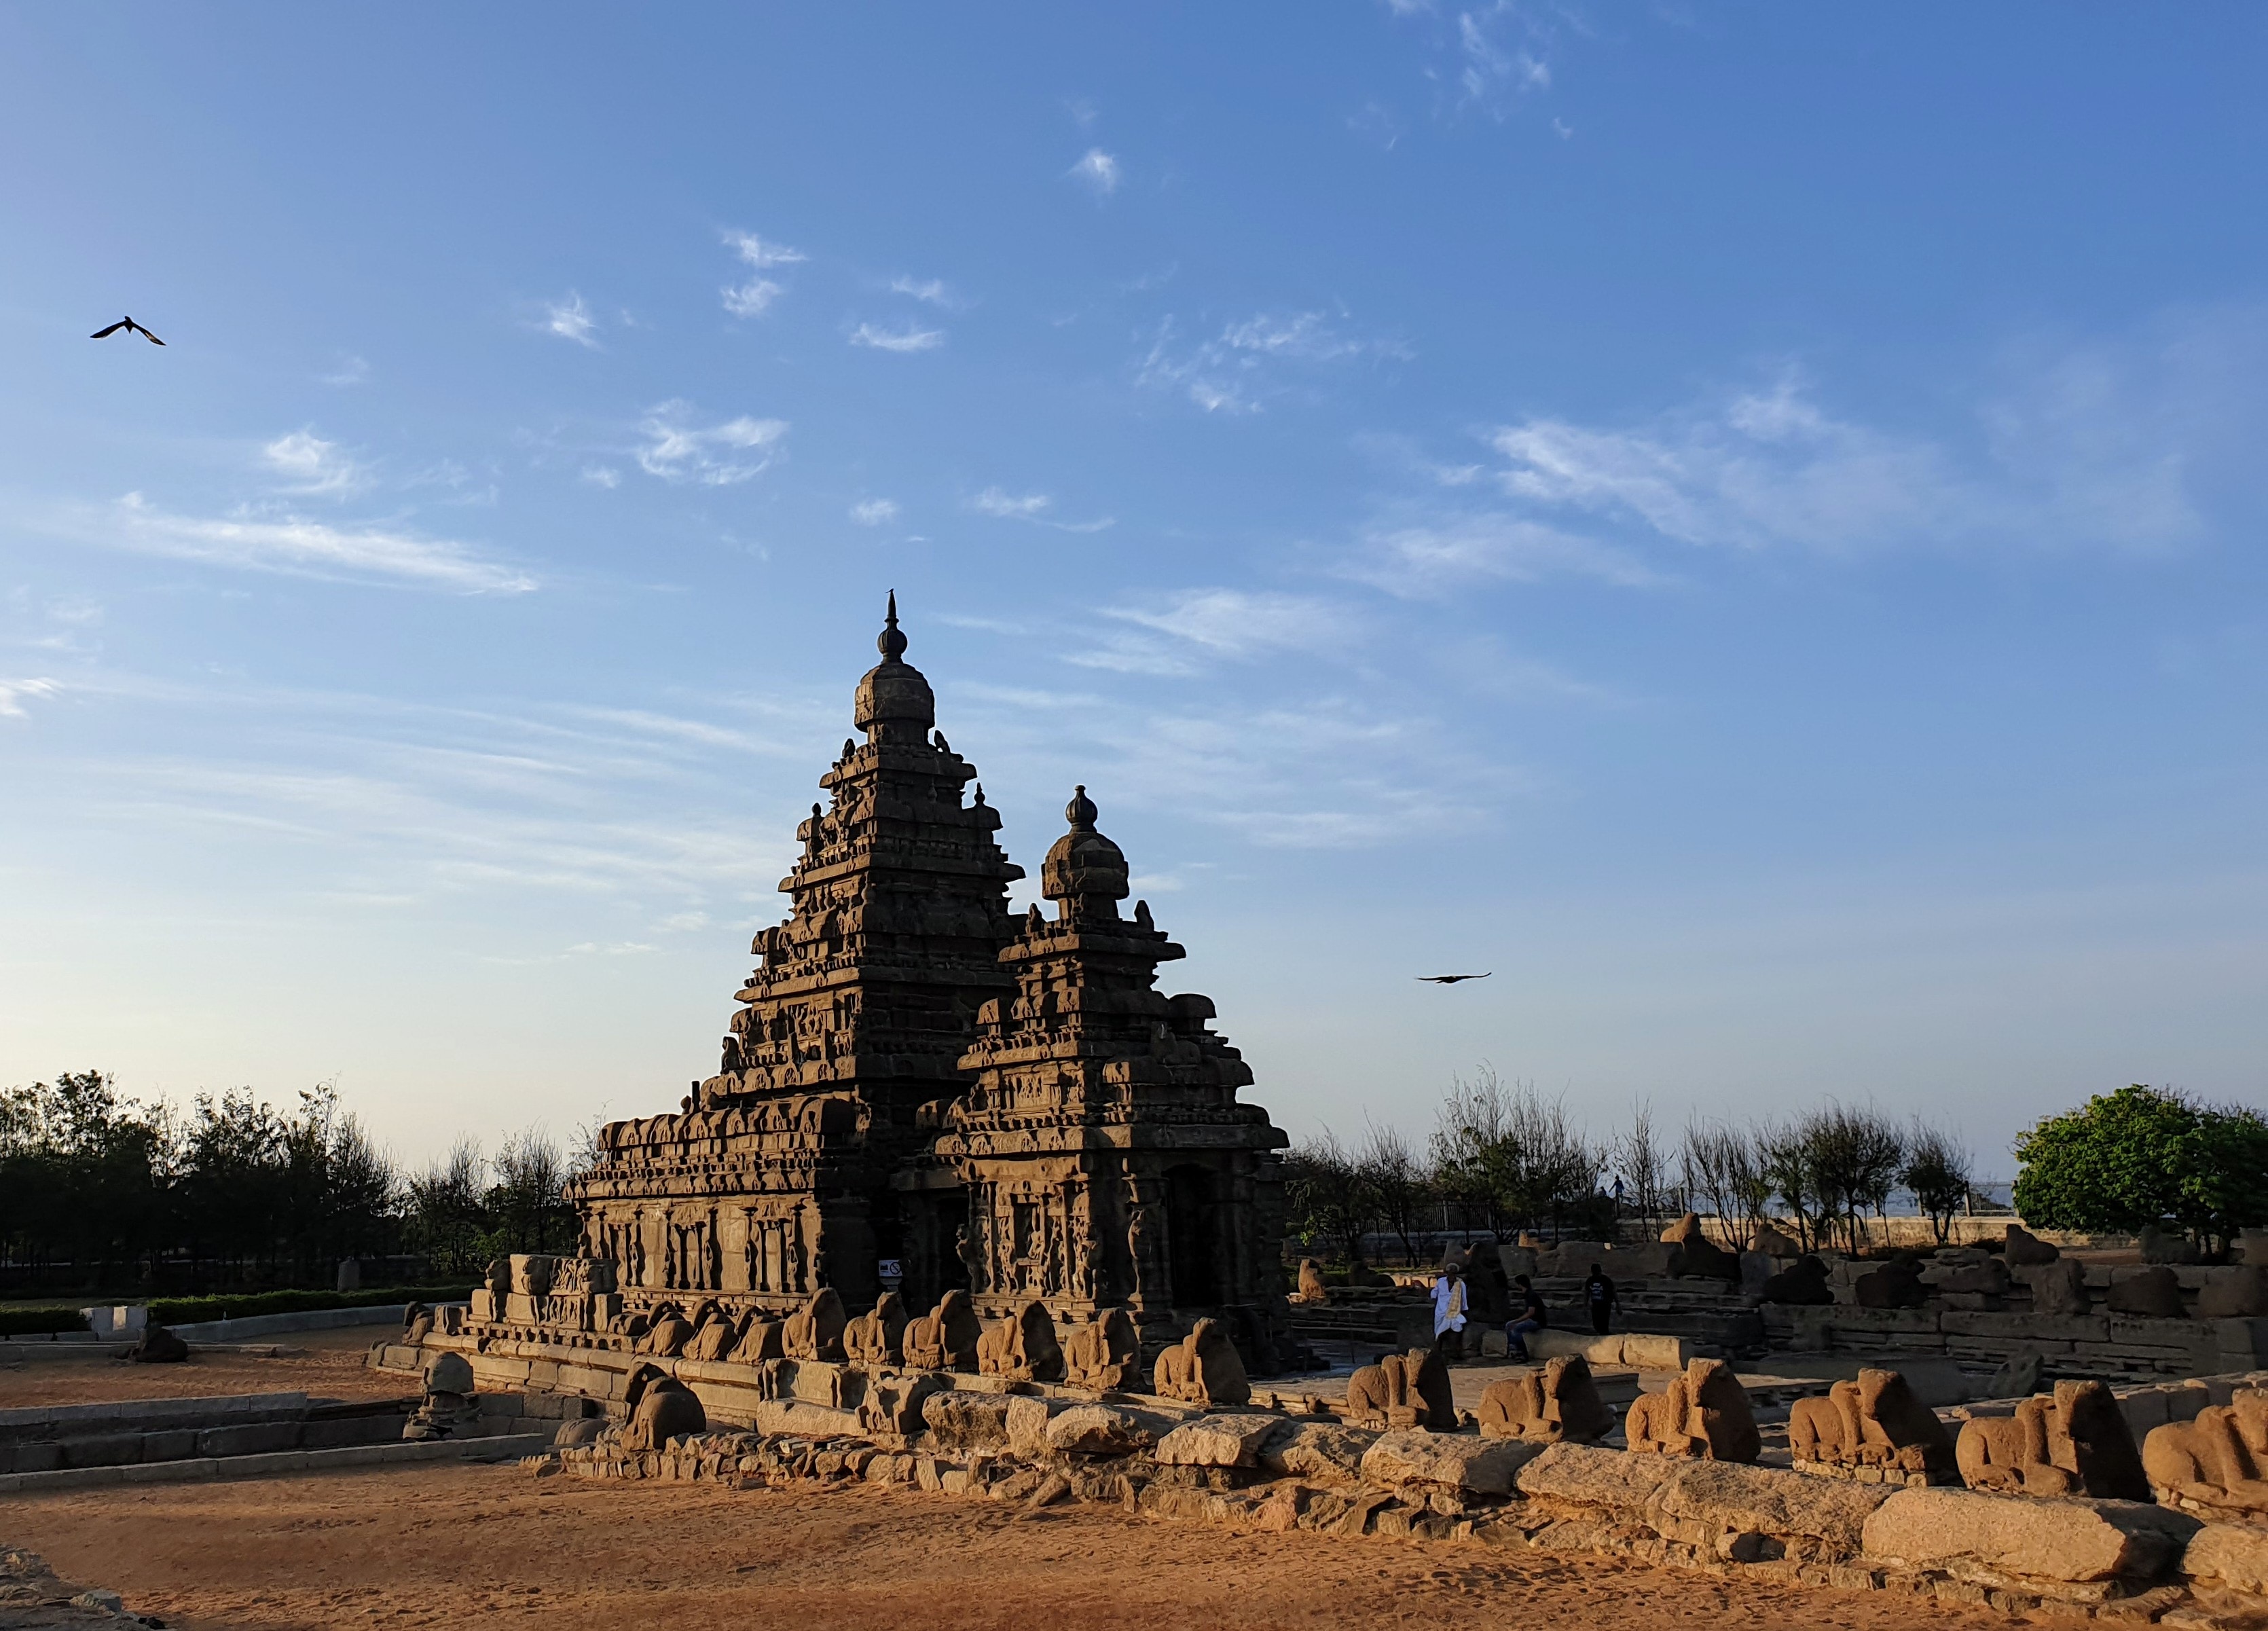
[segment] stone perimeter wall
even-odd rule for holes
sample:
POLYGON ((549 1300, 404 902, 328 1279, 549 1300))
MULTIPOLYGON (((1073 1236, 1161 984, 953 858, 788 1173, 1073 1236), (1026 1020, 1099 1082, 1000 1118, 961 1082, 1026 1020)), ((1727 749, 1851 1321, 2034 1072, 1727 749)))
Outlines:
POLYGON ((890 1484, 1030 1506, 1078 1499, 1141 1514, 1248 1531, 1305 1530, 1521 1549, 1599 1554, 1736 1577, 1907 1593, 2027 1613, 2228 1627, 2257 1624, 2268 1604, 2268 1530, 2215 1523, 2150 1503, 2023 1497, 1845 1482, 1781 1469, 1418 1430, 1377 1431, 1266 1409, 1207 1412, 1170 1400, 932 1372, 910 1432, 860 1426, 859 1398, 867 1386, 902 1405, 907 1376, 815 1362, 774 1361, 755 1368, 491 1341, 485 1353, 452 1338, 430 1338, 423 1348, 381 1344, 372 1363, 413 1370, 436 1348, 464 1352, 482 1385, 578 1392, 619 1404, 635 1365, 655 1363, 696 1392, 713 1425, 657 1451, 625 1451, 615 1433, 528 1459, 536 1475, 711 1482, 742 1488, 890 1484))

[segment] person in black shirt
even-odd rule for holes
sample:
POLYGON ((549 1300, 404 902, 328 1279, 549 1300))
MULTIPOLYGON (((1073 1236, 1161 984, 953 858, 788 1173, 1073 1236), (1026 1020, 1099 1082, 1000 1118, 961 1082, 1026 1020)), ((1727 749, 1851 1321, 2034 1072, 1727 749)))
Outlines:
POLYGON ((1616 1304, 1616 1293, 1614 1282, 1603 1273, 1600 1264, 1594 1262, 1583 1287, 1584 1298, 1590 1313, 1594 1333, 1602 1335, 1609 1333, 1611 1314, 1616 1304))
POLYGON ((1548 1324, 1548 1314, 1544 1304, 1533 1289, 1529 1275, 1521 1275, 1514 1277, 1514 1289, 1521 1302, 1518 1315, 1506 1326, 1511 1359, 1525 1363, 1529 1358, 1525 1339, 1530 1333, 1544 1328, 1548 1324))

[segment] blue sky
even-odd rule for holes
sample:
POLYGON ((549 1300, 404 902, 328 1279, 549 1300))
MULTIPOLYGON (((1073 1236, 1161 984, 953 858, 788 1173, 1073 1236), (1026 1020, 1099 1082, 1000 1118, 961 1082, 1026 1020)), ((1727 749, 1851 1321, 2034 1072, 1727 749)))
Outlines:
POLYGON ((1562 1092, 1603 1133, 1644 1098, 1664 1120, 1859 1098, 1956 1124, 1995 1172, 2019 1125, 2129 1079, 2268 1100, 2264 563, 2268 20, 2256 9, 1342 5, 681 10, 0 6, 0 1042, 6 1081, 99 1065, 145 1096, 247 1084, 276 1097, 331 1076, 402 1156, 422 1160, 456 1135, 659 1110, 712 1067, 752 930, 784 910, 776 893, 893 586, 951 741, 979 766, 1012 856, 1033 871, 1083 781, 1188 959, 1168 986, 1211 992, 1282 1124, 1425 1128, 1450 1075, 1478 1065, 1562 1092), (167 344, 85 335, 129 311, 167 344), (1466 968, 1495 977, 1444 991, 1411 976, 1466 968))

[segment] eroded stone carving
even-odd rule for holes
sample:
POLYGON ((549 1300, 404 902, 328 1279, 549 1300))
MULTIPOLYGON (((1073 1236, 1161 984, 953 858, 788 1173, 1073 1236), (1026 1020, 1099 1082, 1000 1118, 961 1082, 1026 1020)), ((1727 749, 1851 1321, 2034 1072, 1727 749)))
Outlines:
POLYGON ((1615 1419, 1600 1397, 1587 1360, 1577 1355, 1551 1358, 1540 1370, 1490 1384, 1482 1395, 1479 1427, 1483 1436, 1550 1442, 1593 1443, 1610 1429, 1615 1419))
POLYGON ((636 1344, 636 1351, 659 1357, 676 1356, 694 1333, 694 1326, 674 1304, 665 1304, 655 1308, 650 1325, 636 1344))
POLYGON ((1661 1233, 1660 1241, 1675 1248, 1670 1269, 1672 1275, 1737 1281, 1739 1275, 1738 1257, 1711 1240, 1698 1215, 1690 1211, 1661 1233))
POLYGON ((644 1365, 632 1374, 626 1392, 630 1418, 622 1432, 621 1444, 628 1451, 661 1451, 673 1437, 707 1430, 706 1411, 692 1391, 656 1366, 644 1365))
POLYGON ((1301 1260, 1299 1271, 1298 1290, 1292 1300, 1306 1304, 1321 1304, 1328 1303, 1329 1295, 1321 1263, 1311 1256, 1301 1260))
POLYGON ((1791 1453, 1796 1465, 1840 1470, 1867 1469, 1904 1475, 1908 1481, 1950 1481, 1958 1474, 1954 1440, 1933 1412, 1918 1402, 1903 1375, 1894 1370, 1867 1368, 1856 1379, 1835 1382, 1828 1397, 1799 1399, 1791 1412, 1788 1433, 1791 1453))
POLYGON ((1250 1388, 1245 1366, 1220 1322, 1205 1317, 1199 1319, 1181 1342, 1161 1351, 1153 1370, 1153 1392, 1159 1395, 1206 1404, 1245 1404, 1250 1400, 1250 1388))
POLYGON ((2178 1278, 2173 1267, 2159 1265, 2114 1278, 2105 1299, 2106 1306, 2113 1312, 2139 1318, 2178 1319, 2183 1316, 2178 1278))
POLYGON ((2148 1481, 2127 1422, 2108 1385, 2099 1381, 2063 1380, 2051 1394, 2024 1399, 2011 1417, 1975 1419, 1962 1424, 1956 1444, 1956 1460, 1963 1481, 1971 1488, 2039 1496, 2077 1495, 2139 1501, 2150 1499, 2148 1481))
POLYGON ((813 1293, 803 1310, 787 1318, 782 1332, 783 1347, 788 1358, 837 1361, 843 1357, 843 1339, 847 1319, 841 1297, 832 1287, 824 1287, 813 1293))
POLYGON ((1135 1326, 1124 1310, 1112 1307, 1093 1321, 1072 1331, 1063 1343, 1066 1382, 1074 1386, 1100 1390, 1121 1390, 1138 1386, 1140 1379, 1139 1341, 1135 1326))
POLYGON ((909 1321, 901 1339, 905 1363, 917 1368, 972 1371, 978 1367, 978 1351, 983 1331, 965 1292, 957 1289, 946 1292, 934 1311, 909 1321))
POLYGON ((884 1292, 871 1312, 850 1319, 845 1325, 843 1339, 844 1351, 850 1363, 872 1365, 895 1365, 902 1360, 902 1337, 908 1323, 901 1300, 895 1292, 884 1292))
POLYGON ((1785 1268, 1765 1278, 1759 1293, 1762 1301, 1798 1305, 1823 1305, 1834 1302, 1829 1271, 1822 1260, 1814 1254, 1803 1254, 1785 1268))
POLYGON ((1030 1381, 1061 1382, 1064 1372, 1064 1358, 1051 1317, 1043 1303, 1035 1300, 1024 1303, 1012 1316, 994 1323, 983 1333, 977 1349, 978 1370, 983 1374, 1030 1381))
POLYGON ((738 1339, 729 1355, 732 1363, 755 1364, 784 1357, 784 1321, 766 1317, 761 1313, 751 1313, 743 1322, 738 1339))
POLYGON ((1643 1394, 1632 1403, 1625 1419, 1627 1449, 1632 1452, 1653 1452, 1734 1462, 1754 1462, 1761 1451, 1761 1438, 1748 1394, 1727 1361, 1697 1357, 1660 1393, 1643 1394))
POLYGON ((1438 1431, 1454 1430, 1458 1421, 1446 1361, 1438 1351, 1415 1348, 1408 1353, 1385 1355, 1379 1363, 1358 1369, 1349 1381, 1347 1391, 1347 1420, 1353 1424, 1389 1428, 1426 1427, 1438 1431))
POLYGON ((2144 1441, 2141 1458, 2147 1479, 2161 1502, 2243 1515, 2268 1514, 2268 1387, 2237 1388, 2228 1406, 2207 1406, 2191 1421, 2154 1427, 2144 1441))

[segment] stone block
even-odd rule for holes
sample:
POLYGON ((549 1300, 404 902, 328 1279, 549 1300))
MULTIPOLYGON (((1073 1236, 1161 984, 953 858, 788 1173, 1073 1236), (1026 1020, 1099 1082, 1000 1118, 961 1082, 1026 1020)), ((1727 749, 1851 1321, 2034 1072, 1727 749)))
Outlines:
POLYGON ((1373 1441, 1372 1435, 1322 1420, 1293 1421, 1279 1423, 1263 1442, 1258 1453, 1258 1465, 1274 1477, 1300 1479, 1322 1485, 1345 1485, 1357 1480, 1364 1454, 1373 1441))
POLYGON ((1031 1460, 1043 1454, 1048 1447, 1047 1431, 1051 1404, 1045 1398, 1020 1396, 1010 1398, 1005 1417, 1008 1449, 1012 1454, 1031 1460))
POLYGON ((1509 1354, 1508 1340, 1503 1329, 1490 1327, 1482 1332, 1480 1341, 1480 1352, 1483 1358, 1503 1358, 1509 1354))
POLYGON ((2190 1539, 2182 1556, 2181 1571, 2195 1583, 2218 1590, 2255 1595, 2268 1593, 2268 1531, 2244 1526, 2215 1524, 2205 1525, 2190 1539))
POLYGON ((196 1451, 201 1456, 223 1457, 272 1453, 294 1448, 299 1442, 301 1422, 291 1422, 249 1424, 206 1429, 199 1433, 196 1451))
POLYGON ((1685 1341, 1679 1337, 1653 1333, 1628 1333, 1620 1338, 1622 1364, 1648 1370, 1683 1370, 1690 1356, 1685 1341))
POLYGON ((1008 1444, 1007 1414, 1012 1397, 955 1390, 931 1394, 923 1403, 923 1419, 937 1448, 947 1450, 999 1449, 1008 1444))
POLYGON ((1154 1434, 1139 1418, 1126 1410, 1099 1405, 1085 1405, 1061 1411, 1044 1421, 1043 1436, 1045 1447, 1063 1453, 1102 1456, 1125 1454, 1154 1443, 1154 1434))
POLYGON ((1948 1488, 1910 1488, 1895 1491, 1864 1524, 1864 1549, 1869 1560, 1893 1566, 1944 1569, 1970 1562, 2002 1574, 2060 1583, 2152 1580, 2167 1571, 2200 1525, 2196 1519, 2169 1510, 2137 1502, 2085 1499, 2041 1500, 1948 1488))
POLYGON ((1531 1358, 1538 1362, 1563 1356, 1580 1356, 1592 1365, 1621 1365, 1624 1362, 1624 1336, 1612 1334, 1602 1336, 1577 1331, 1548 1327, 1528 1334, 1525 1340, 1531 1358))
POLYGON ((1670 1461, 1671 1477, 1660 1495, 1657 1510, 1665 1516, 1696 1524, 1712 1535, 1752 1532, 1780 1537, 1811 1536, 1833 1554, 1848 1555, 1861 1549, 1864 1525, 1890 1493, 1886 1488, 1809 1478, 1789 1470, 1716 1461, 1670 1461))
POLYGON ((2053 1316, 2020 1312, 1948 1311, 1939 1318, 1945 1333, 2026 1342, 2101 1342, 2108 1340, 2110 1321, 2100 1315, 2053 1316))
POLYGON ((2268 1318, 2226 1318, 2214 1320, 2214 1340, 2219 1351, 2218 1368, 2234 1370, 2247 1370, 2268 1366, 2268 1318))
POLYGON ((114 1466, 138 1463, 142 1458, 144 1435, 138 1431, 83 1436, 62 1441, 62 1466, 72 1468, 114 1466))
POLYGON ((1154 1457, 1160 1465, 1211 1467, 1246 1467, 1256 1466, 1259 1449, 1278 1424, 1279 1418, 1262 1415, 1216 1415, 1188 1422, 1169 1431, 1158 1444, 1154 1457))
POLYGON ((198 1429, 188 1428, 151 1431, 143 1435, 140 1459, 146 1464, 195 1457, 198 1429))
POLYGON ((1364 1481, 1386 1487, 1436 1486, 1474 1494, 1502 1495, 1511 1494, 1517 1470, 1541 1451, 1538 1444, 1521 1440, 1485 1438, 1462 1434, 1438 1434, 1413 1429, 1392 1430, 1380 1436, 1363 1455, 1359 1467, 1364 1481))
POLYGON ((1835 1324, 1843 1339, 1855 1346, 1866 1337, 1886 1335, 1934 1337, 1942 1334, 1941 1319, 1950 1318, 1935 1310, 1925 1308, 1868 1308, 1852 1305, 1837 1305, 1835 1324))

